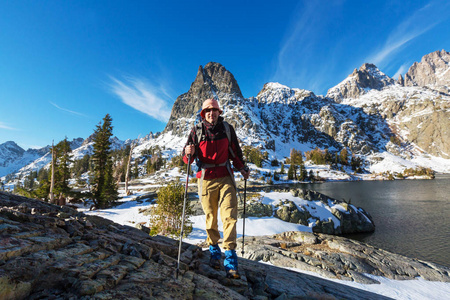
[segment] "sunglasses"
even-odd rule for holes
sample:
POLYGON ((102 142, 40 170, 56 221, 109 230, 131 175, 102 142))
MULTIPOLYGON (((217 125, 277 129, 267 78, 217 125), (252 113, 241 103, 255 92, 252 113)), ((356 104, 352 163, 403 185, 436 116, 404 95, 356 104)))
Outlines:
POLYGON ((208 109, 204 109, 205 114, 206 113, 208 113, 212 111, 216 112, 214 111, 219 111, 219 109, 215 108, 206 108, 208 109))

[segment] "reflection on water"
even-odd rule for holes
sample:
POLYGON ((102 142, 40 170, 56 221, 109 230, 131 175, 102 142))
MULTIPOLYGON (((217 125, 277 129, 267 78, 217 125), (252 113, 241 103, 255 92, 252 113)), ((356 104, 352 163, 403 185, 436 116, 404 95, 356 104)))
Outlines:
POLYGON ((450 175, 438 175, 435 180, 407 180, 385 181, 335 182, 328 182, 321 184, 299 184, 303 188, 315 190, 336 199, 350 201, 353 205, 361 207, 371 214, 376 226, 375 232, 371 234, 356 234, 347 236, 359 240, 380 248, 407 256, 437 263, 450 267, 450 175))

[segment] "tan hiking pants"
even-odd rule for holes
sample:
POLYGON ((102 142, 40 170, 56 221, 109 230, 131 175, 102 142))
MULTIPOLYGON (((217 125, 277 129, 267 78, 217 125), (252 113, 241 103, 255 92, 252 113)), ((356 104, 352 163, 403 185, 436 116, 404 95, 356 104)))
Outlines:
POLYGON ((223 240, 222 247, 226 250, 234 250, 236 247, 236 237, 237 207, 238 202, 237 201, 236 190, 231 177, 228 176, 209 180, 204 179, 202 184, 201 201, 204 212, 206 216, 206 222, 207 242, 210 246, 219 243, 220 235, 218 228, 218 210, 220 207, 220 214, 223 225, 223 240))

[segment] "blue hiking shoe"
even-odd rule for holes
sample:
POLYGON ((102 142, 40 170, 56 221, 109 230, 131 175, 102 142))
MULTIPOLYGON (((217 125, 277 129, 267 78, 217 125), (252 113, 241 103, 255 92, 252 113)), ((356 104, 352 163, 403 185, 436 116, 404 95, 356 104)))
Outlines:
POLYGON ((215 268, 213 269, 219 270, 220 268, 221 250, 218 244, 214 245, 210 245, 209 247, 210 255, 210 259, 209 263, 210 267, 215 268))
POLYGON ((225 250, 225 255, 224 264, 227 278, 237 279, 241 278, 238 272, 238 260, 237 255, 235 250, 227 250, 226 252, 225 250))

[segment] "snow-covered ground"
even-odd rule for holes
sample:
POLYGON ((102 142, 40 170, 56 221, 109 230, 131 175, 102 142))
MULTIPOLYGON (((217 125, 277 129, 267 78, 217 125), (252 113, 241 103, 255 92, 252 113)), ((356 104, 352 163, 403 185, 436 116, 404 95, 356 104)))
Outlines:
MULTIPOLYGON (((375 279, 382 284, 363 284, 334 279, 330 279, 334 281, 378 294, 396 299, 450 299, 450 283, 436 282, 432 282, 421 279, 402 281, 366 274, 367 276, 375 279)), ((149 179, 139 185, 133 186, 134 195, 122 198, 123 204, 110 209, 91 211, 86 207, 80 207, 79 211, 83 211, 87 214, 101 216, 123 225, 134 226, 139 223, 149 226, 149 218, 138 211, 152 206, 147 202, 136 201, 135 198, 145 193, 146 188, 155 185, 153 181, 149 179)), ((311 231, 311 227, 297 224, 288 223, 272 217, 256 218, 252 217, 245 220, 245 236, 258 236, 275 234, 287 231, 311 231)), ((189 218, 193 226, 193 230, 189 236, 182 240, 189 243, 196 244, 205 241, 206 237, 205 228, 205 215, 196 216, 189 218)), ((274 192, 265 193, 261 192, 262 200, 264 204, 276 204, 282 199, 290 198, 295 201, 300 202, 305 200, 296 198, 289 194, 274 192)), ((172 172, 167 172, 164 176, 178 177, 182 182, 181 175, 175 168, 172 172)), ((240 237, 243 229, 243 220, 239 219, 237 225, 238 237, 240 237)), ((317 208, 317 214, 321 214, 324 219, 328 217, 326 209, 321 208, 317 208)), ((296 269, 295 271, 319 277, 330 280, 315 273, 296 269)), ((219 230, 222 230, 222 225, 219 220, 219 230)), ((119 191, 123 197, 123 191, 119 191)))

